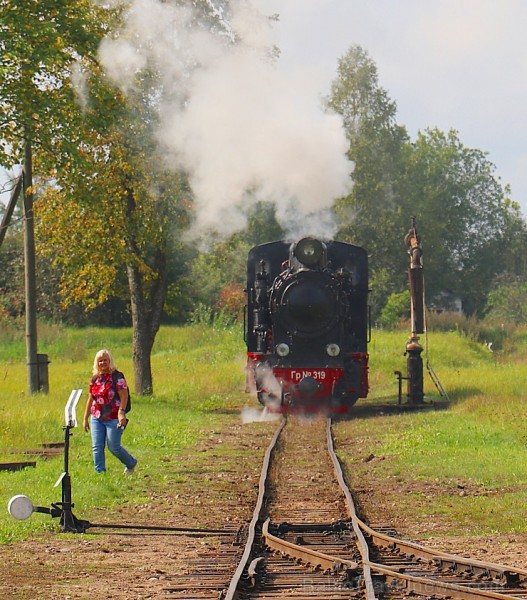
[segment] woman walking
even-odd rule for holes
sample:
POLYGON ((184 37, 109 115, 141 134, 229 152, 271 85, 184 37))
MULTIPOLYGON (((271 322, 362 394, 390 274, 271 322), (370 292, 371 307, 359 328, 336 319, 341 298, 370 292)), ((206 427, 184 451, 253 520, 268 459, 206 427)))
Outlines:
POLYGON ((89 393, 83 421, 83 427, 86 432, 91 428, 93 459, 96 472, 101 473, 106 471, 105 445, 109 451, 125 465, 124 473, 128 475, 133 473, 137 460, 121 444, 121 439, 128 420, 125 412, 128 399, 128 387, 124 375, 116 369, 111 353, 105 348, 96 353, 93 365, 93 375, 90 382, 89 393))

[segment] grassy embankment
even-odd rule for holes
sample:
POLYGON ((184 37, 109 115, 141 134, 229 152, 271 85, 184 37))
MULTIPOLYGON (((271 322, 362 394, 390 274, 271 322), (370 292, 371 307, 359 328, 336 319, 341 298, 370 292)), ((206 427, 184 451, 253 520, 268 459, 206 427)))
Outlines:
MULTIPOLYGON (((527 334, 526 330, 517 330, 505 345, 506 350, 492 354, 485 346, 471 341, 457 333, 434 333, 429 336, 430 362, 451 400, 449 409, 443 410, 381 416, 344 423, 339 430, 340 440, 361 439, 353 448, 360 453, 352 457, 351 452, 341 451, 341 459, 349 461, 348 470, 367 487, 367 478, 373 477, 390 483, 382 490, 384 506, 397 506, 397 512, 423 524, 417 527, 424 536, 443 535, 481 535, 527 533, 525 510, 527 498, 527 418, 526 414, 527 334), (364 462, 369 453, 381 460, 364 462)), ((405 348, 399 333, 376 333, 370 347, 372 396, 390 396, 394 387, 385 377, 393 371, 394 348, 402 354, 405 348)), ((426 400, 440 399, 437 391, 425 368, 425 386, 426 400)), ((398 370, 405 372, 404 359, 401 355, 398 370)))
MULTIPOLYGON (((498 355, 456 333, 435 333, 429 335, 430 361, 453 402, 448 410, 351 420, 339 430, 344 435, 361 435, 363 452, 389 455, 391 459, 378 463, 378 476, 423 481, 452 481, 485 490, 485 494, 464 496, 462 504, 447 496, 434 498, 432 507, 417 495, 402 497, 411 511, 442 514, 452 525, 452 533, 467 532, 465 525, 469 513, 477 518, 477 529, 468 533, 527 532, 523 514, 527 485, 527 419, 524 413, 527 351, 527 332, 517 332, 515 340, 509 340, 507 354, 498 355), (491 524, 486 514, 502 515, 491 524)), ((156 397, 135 398, 123 444, 140 457, 142 472, 150 475, 149 480, 161 490, 175 484, 164 477, 164 461, 190 447, 212 429, 220 429, 227 421, 220 409, 234 409, 252 401, 244 394, 243 341, 239 328, 227 330, 196 326, 181 328, 163 328, 158 335, 152 358, 156 397)), ((95 351, 104 346, 113 350, 118 367, 131 377, 131 330, 88 329, 78 330, 42 326, 39 335, 39 350, 50 355, 50 395, 27 396, 23 333, 14 334, 4 331, 0 339, 0 408, 2 416, 0 428, 0 462, 29 458, 21 454, 12 454, 13 449, 37 448, 44 442, 63 440, 64 407, 72 388, 86 388, 95 351)), ((41 507, 60 500, 60 488, 52 488, 62 470, 62 458, 37 459, 37 467, 20 472, 0 472, 0 544, 58 527, 57 520, 38 514, 25 521, 14 521, 7 511, 7 501, 15 494, 24 493, 41 507)), ((144 486, 134 485, 134 479, 122 476, 120 463, 108 457, 108 475, 96 477, 93 470, 89 436, 77 427, 71 437, 70 466, 76 507, 115 506, 124 501, 140 504, 148 501, 144 486)), ((371 346, 371 401, 396 397, 397 387, 394 370, 405 371, 405 333, 374 332, 371 346)), ((439 393, 425 374, 426 400, 439 399, 439 393)), ((86 391, 78 407, 78 418, 82 418, 86 391)), ((78 516, 90 518, 83 509, 78 516)))
MULTIPOLYGON (((132 393, 132 410, 129 414, 130 422, 123 438, 123 445, 140 459, 139 474, 130 479, 122 475, 122 465, 107 452, 107 475, 96 476, 93 468, 90 436, 82 430, 82 421, 94 354, 102 347, 112 350, 117 365, 132 381, 131 330, 89 329, 79 330, 42 326, 39 333, 39 349, 49 355, 50 394, 28 396, 23 331, 10 340, 8 335, 0 336, 0 375, 2 382, 0 390, 0 462, 35 459, 12 451, 39 448, 42 443, 64 441, 64 408, 72 389, 83 388, 83 395, 77 407, 78 428, 73 429, 70 441, 70 468, 75 506, 74 513, 80 518, 91 518, 86 507, 113 507, 124 501, 134 504, 146 504, 153 488, 178 484, 172 477, 168 483, 164 471, 166 462, 215 428, 221 428, 224 418, 220 409, 242 407, 248 400, 244 390, 242 335, 239 329, 214 329, 202 326, 182 328, 163 328, 157 337, 152 360, 155 397, 137 397, 132 393), (137 478, 148 474, 148 488, 136 485, 137 478)), ((61 487, 53 487, 62 471, 62 456, 46 460, 37 457, 37 467, 18 472, 0 472, 0 544, 43 530, 58 527, 58 520, 44 515, 34 515, 26 521, 16 521, 7 513, 7 503, 13 495, 21 493, 30 497, 34 505, 45 506, 61 500, 61 487)))

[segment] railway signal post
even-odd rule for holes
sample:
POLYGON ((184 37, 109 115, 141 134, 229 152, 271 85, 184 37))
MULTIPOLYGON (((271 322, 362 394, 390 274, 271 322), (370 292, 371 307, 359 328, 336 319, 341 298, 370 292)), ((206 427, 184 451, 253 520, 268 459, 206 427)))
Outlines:
POLYGON ((69 439, 71 435, 71 429, 77 426, 76 407, 82 393, 82 389, 74 389, 71 393, 65 408, 65 425, 63 429, 65 434, 64 447, 64 470, 57 481, 55 487, 61 484, 62 492, 62 502, 52 503, 50 507, 33 506, 32 502, 27 496, 20 494, 13 497, 8 504, 8 510, 13 517, 19 519, 26 519, 34 512, 49 514, 53 517, 60 517, 60 528, 62 532, 84 533, 90 525, 88 521, 76 518, 72 511, 73 505, 72 498, 71 477, 69 473, 69 439))

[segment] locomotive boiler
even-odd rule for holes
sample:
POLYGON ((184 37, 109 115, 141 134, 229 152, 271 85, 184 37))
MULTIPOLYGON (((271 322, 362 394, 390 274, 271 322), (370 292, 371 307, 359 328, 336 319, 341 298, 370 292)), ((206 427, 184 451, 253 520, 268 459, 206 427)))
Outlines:
POLYGON ((306 237, 294 243, 279 241, 254 246, 249 253, 247 263, 247 306, 245 322, 245 339, 247 347, 247 388, 255 390, 259 401, 273 412, 316 412, 335 413, 346 412, 359 399, 368 395, 368 358, 367 347, 370 332, 368 302, 368 258, 364 248, 337 241, 325 241, 312 237, 306 237))

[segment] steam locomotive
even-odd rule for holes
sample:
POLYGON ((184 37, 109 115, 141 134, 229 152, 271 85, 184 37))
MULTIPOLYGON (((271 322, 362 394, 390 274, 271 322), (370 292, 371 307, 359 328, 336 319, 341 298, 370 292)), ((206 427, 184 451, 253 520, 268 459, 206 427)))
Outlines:
POLYGON ((323 241, 310 236, 293 243, 279 241, 257 245, 249 251, 247 262, 247 302, 245 322, 245 340, 247 347, 247 391, 255 390, 259 401, 273 412, 296 412, 303 413, 322 412, 330 414, 346 412, 359 399, 368 395, 368 357, 367 348, 370 332, 368 301, 368 258, 364 248, 337 241, 323 241))

